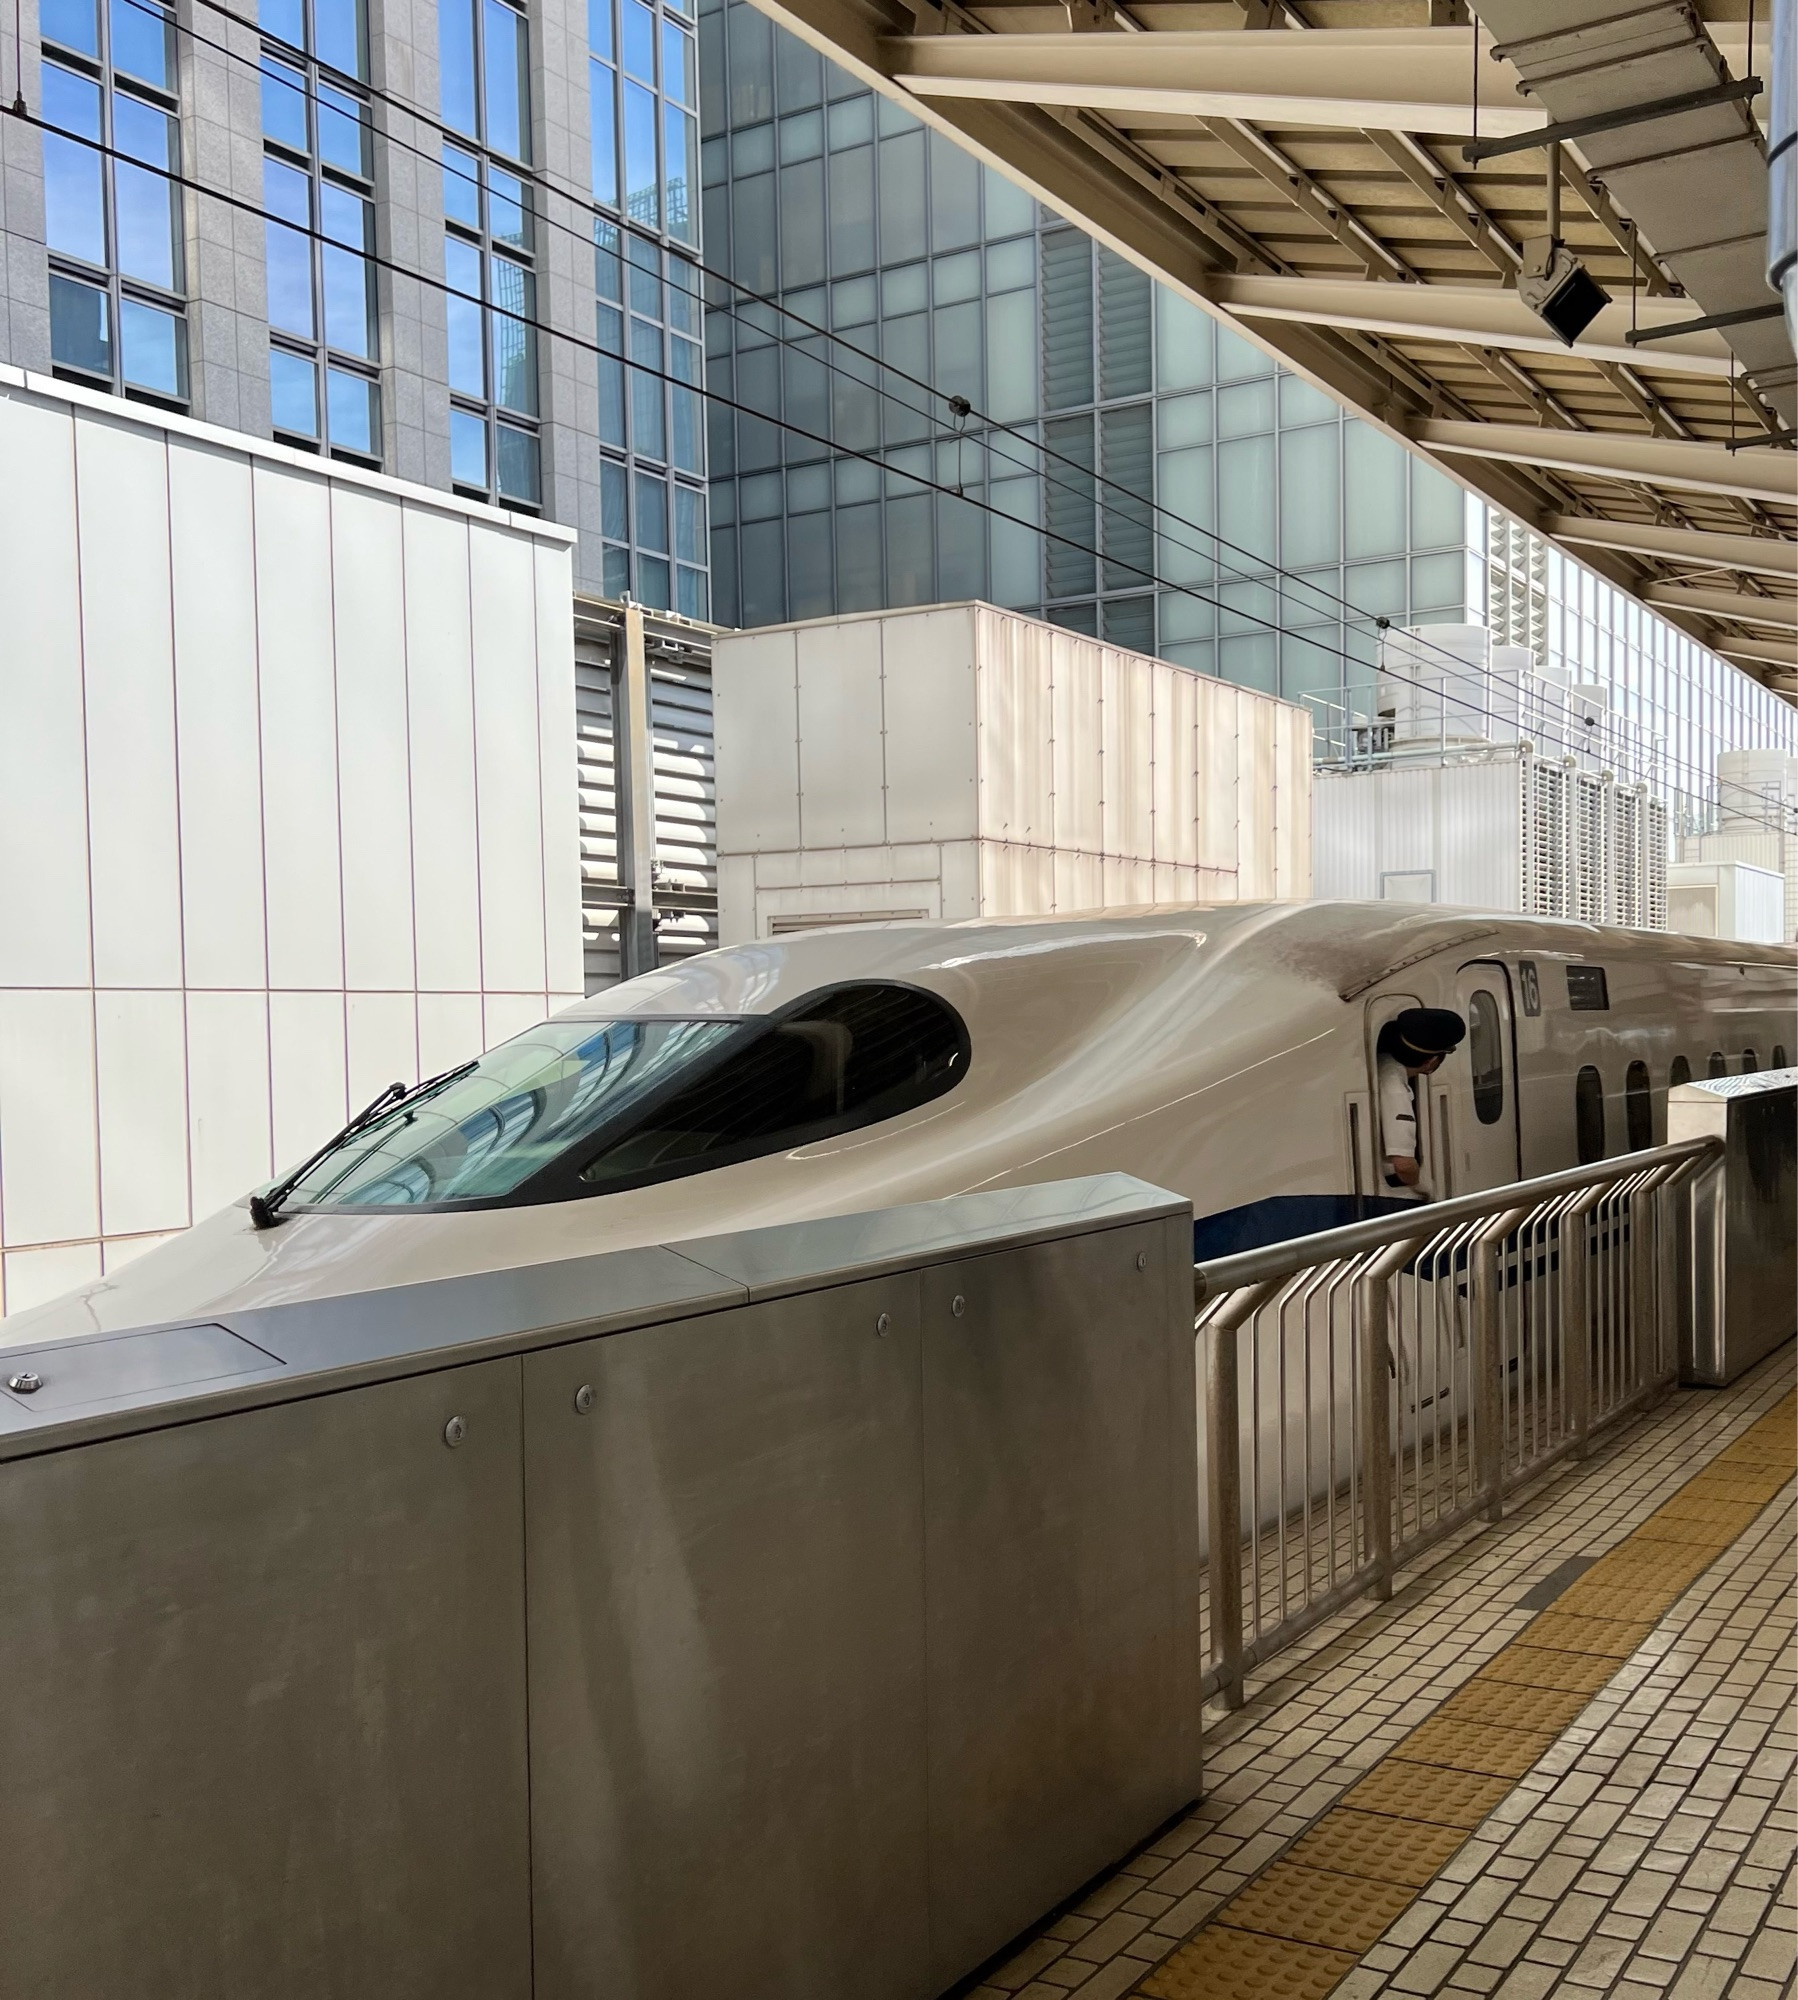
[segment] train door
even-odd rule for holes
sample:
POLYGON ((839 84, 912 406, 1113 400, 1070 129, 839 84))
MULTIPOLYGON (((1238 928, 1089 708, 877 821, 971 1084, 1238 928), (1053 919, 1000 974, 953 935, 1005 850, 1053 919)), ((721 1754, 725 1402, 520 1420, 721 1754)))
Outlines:
POLYGON ((1462 967, 1457 975, 1455 1005, 1467 1025, 1467 1040, 1437 1075, 1448 1101, 1455 1193, 1468 1193, 1504 1185, 1522 1178, 1511 989, 1505 966, 1482 960, 1462 967))

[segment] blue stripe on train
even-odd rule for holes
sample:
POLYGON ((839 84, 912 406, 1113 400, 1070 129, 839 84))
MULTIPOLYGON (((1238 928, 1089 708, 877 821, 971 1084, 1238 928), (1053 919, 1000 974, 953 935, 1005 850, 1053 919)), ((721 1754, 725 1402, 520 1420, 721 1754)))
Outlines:
POLYGON ((1302 1194, 1276 1196, 1199 1218, 1194 1221, 1194 1259, 1198 1263, 1417 1206, 1415 1201, 1399 1195, 1302 1194))

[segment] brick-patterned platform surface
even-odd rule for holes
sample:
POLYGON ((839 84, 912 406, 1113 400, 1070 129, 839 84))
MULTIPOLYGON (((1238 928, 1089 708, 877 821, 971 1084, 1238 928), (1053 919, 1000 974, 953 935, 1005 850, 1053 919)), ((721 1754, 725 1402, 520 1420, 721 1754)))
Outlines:
POLYGON ((984 1978, 977 2000, 1101 2000, 1180 1987, 1182 1966, 1217 2000, 1240 1989, 1261 1996, 1475 1993, 1530 2000, 1550 1992, 1772 2000, 1798 1986, 1798 1913, 1794 1907, 1793 1691, 1794 1533, 1789 1484, 1772 1505, 1707 1516, 1740 1500, 1720 1465, 1682 1509, 1710 1535, 1650 1611, 1583 1674, 1577 1649, 1544 1660, 1532 1640, 1567 1645, 1577 1604, 1597 1614, 1658 1548, 1663 1585, 1685 1529, 1660 1513, 1657 1542, 1621 1544, 1788 1394, 1794 1361, 1787 1349, 1729 1391, 1684 1391, 1526 1498, 1499 1529, 1467 1534, 1403 1578, 1390 1606, 1349 1608, 1251 1680, 1246 1708, 1208 1733, 1207 1800, 984 1978), (1425 1818, 1461 1829, 1438 1839, 1439 1873, 1421 1849, 1377 1870, 1412 1886, 1382 1901, 1324 1873, 1379 1833, 1334 1807, 1403 1814, 1419 1780, 1431 1801, 1425 1818), (1569 1558, 1597 1556, 1618 1553, 1542 1615, 1518 1600, 1569 1558), (1436 1738, 1491 1736, 1493 1755, 1459 1757, 1460 1771, 1411 1761, 1436 1738), (1288 1910, 1308 1949, 1258 1939, 1259 1912, 1288 1910), (1513 1679, 1541 1719, 1527 1722, 1504 1692, 1513 1679), (1544 1731, 1520 1761, 1521 1726, 1544 1731), (1288 1877, 1308 1894, 1303 1911, 1286 1892, 1288 1877), (1566 1685, 1573 1706, 1540 1691, 1566 1685))

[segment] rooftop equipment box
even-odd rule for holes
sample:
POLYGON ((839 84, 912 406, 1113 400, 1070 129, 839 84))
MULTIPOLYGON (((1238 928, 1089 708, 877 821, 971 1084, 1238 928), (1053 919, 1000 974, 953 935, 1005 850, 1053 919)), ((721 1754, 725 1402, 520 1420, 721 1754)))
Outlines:
POLYGON ((1310 717, 1301 707, 979 602, 788 624, 719 637, 713 654, 721 933, 725 944, 838 921, 1043 914, 1125 904, 1303 897, 1310 893, 1310 717))
POLYGON ((1786 887, 1782 874, 1735 859, 1676 863, 1669 871, 1668 896, 1669 928, 1678 933, 1762 943, 1779 943, 1784 935, 1786 887))

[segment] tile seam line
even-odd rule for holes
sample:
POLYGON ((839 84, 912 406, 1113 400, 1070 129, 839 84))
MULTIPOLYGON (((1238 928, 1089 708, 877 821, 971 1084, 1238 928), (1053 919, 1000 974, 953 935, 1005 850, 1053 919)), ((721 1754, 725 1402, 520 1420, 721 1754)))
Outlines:
MULTIPOLYGON (((1789 1389, 1769 1407, 1750 1417, 1733 1436, 1725 1439, 1673 1492, 1605 1552, 1606 1556, 1626 1546, 1666 1509, 1676 1506, 1691 1485, 1702 1479, 1732 1453, 1737 1453, 1736 1463, 1755 1454, 1753 1447, 1744 1455, 1739 1448, 1760 1436, 1772 1437, 1777 1423, 1783 1455, 1779 1464, 1786 1474, 1778 1490, 1756 1508, 1748 1521, 1732 1531, 1726 1540, 1695 1545, 1713 1550, 1703 1570, 1679 1591, 1656 1616, 1645 1639, 1624 1656, 1582 1655, 1578 1657, 1617 1657, 1614 1670, 1579 1713, 1583 1716, 1634 1659, 1686 1596, 1694 1592, 1713 1567, 1735 1546, 1751 1537, 1769 1511, 1784 1502, 1798 1469, 1798 1444, 1792 1437, 1793 1406, 1798 1405, 1798 1389, 1789 1389)), ((1390 1761, 1413 1762, 1402 1756, 1404 1741, 1437 1719, 1443 1706, 1459 1691, 1458 1687, 1382 1756, 1268 1860, 1248 1880, 1233 1890, 1197 1927, 1160 1959, 1144 1980, 1154 1980, 1181 1954, 1213 1928, 1246 1932, 1250 1927, 1232 1921, 1228 1914, 1231 1903, 1246 1895, 1276 1866, 1289 1859, 1296 1844, 1326 1822, 1333 1813, 1346 1809, 1350 1794, 1390 1761)), ((1527 1642, 1526 1635, 1540 1619, 1554 1615, 1554 1604, 1536 1613, 1520 1632, 1512 1635, 1478 1671, 1482 1673, 1514 1646, 1527 1642)), ((1532 1771, 1578 1728, 1578 1716, 1563 1729, 1555 1733, 1528 1769, 1532 1771)), ((1451 1854, 1430 1878, 1430 1882, 1411 1890, 1407 1909, 1415 1907, 1427 1890, 1456 1859, 1451 1854)), ((1305 1940, 1288 1937, 1279 1940, 1296 1949, 1342 1952, 1344 1948, 1310 1944, 1305 1940)), ((1528 1770, 1509 1781, 1506 1800, 1515 1794, 1529 1775, 1528 1770)), ((1130 1990, 1145 2000, 1154 2000, 1145 1982, 1130 1990)), ((1456 1853, 1463 1851, 1479 1829, 1469 1829, 1456 1853)), ((1419 1763, 1419 1769, 1460 1769, 1455 1766, 1440 1766, 1419 1763)), ((1467 1773, 1501 1780, 1505 1773, 1467 1773)), ((1346 1972, 1324 1992, 1333 1992, 1347 1976, 1346 1972)), ((1277 1936, 1271 1933, 1254 1932, 1261 1936, 1277 1936)), ((1356 1962, 1366 1955, 1358 1952, 1356 1962)), ((1498 1801, 1493 1810, 1506 1801, 1498 1801)))

